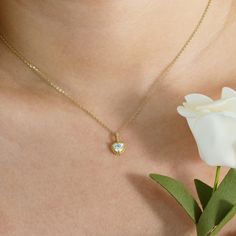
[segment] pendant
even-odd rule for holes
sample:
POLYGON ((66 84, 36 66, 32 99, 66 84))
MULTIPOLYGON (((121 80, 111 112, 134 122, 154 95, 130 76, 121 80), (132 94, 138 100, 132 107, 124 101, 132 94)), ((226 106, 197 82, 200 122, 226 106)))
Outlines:
POLYGON ((115 142, 112 143, 111 148, 111 149, 113 153, 114 154, 118 156, 125 151, 125 146, 124 142, 119 139, 118 133, 115 133, 115 142))

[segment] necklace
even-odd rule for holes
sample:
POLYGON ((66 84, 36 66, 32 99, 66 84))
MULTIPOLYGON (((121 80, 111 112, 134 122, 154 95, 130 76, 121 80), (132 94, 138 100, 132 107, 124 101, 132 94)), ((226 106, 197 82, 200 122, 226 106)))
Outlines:
POLYGON ((120 137, 120 131, 126 127, 135 120, 135 119, 141 112, 144 106, 147 102, 154 90, 156 84, 161 81, 164 77, 170 70, 183 53, 192 40, 196 34, 206 16, 210 6, 213 0, 208 0, 208 1, 199 20, 191 33, 185 42, 176 55, 157 78, 156 78, 139 104, 130 117, 126 120, 114 131, 108 126, 92 112, 82 105, 72 96, 68 93, 61 87, 53 81, 49 79, 47 75, 35 65, 27 59, 14 47, 9 43, 5 36, 0 34, 0 38, 3 43, 7 46, 10 51, 14 54, 26 65, 35 73, 37 74, 39 78, 45 82, 59 93, 66 97, 68 99, 75 105, 86 113, 105 129, 112 135, 112 142, 110 148, 113 153, 118 156, 125 151, 126 147, 124 141, 120 137))

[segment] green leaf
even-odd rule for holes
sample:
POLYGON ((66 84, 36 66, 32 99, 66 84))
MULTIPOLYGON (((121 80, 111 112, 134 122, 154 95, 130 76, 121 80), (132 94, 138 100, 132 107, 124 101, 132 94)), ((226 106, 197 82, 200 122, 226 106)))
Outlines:
POLYGON ((225 224, 233 218, 236 214, 236 205, 234 205, 231 209, 226 215, 220 223, 212 229, 212 232, 209 232, 208 236, 213 236, 217 235, 218 232, 222 229, 225 224))
POLYGON ((218 225, 221 225, 220 229, 223 227, 226 222, 221 222, 226 216, 232 208, 236 203, 236 169, 230 169, 229 171, 219 186, 216 192, 213 193, 211 198, 208 203, 201 216, 197 225, 197 230, 198 236, 206 236, 211 230, 212 229, 218 225))
POLYGON ((167 190, 177 201, 185 210, 186 212, 194 222, 195 223, 197 223, 199 219, 202 212, 196 201, 188 191, 185 186, 181 183, 170 177, 151 173, 153 174, 149 174, 149 176, 167 190))
POLYGON ((213 189, 213 188, 208 185, 200 180, 196 179, 194 181, 198 196, 201 203, 203 209, 205 208, 212 195, 213 189))

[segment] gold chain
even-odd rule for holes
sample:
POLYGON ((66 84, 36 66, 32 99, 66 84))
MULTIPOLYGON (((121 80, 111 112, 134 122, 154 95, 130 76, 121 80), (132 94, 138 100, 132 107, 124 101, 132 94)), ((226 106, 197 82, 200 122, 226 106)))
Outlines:
POLYGON ((196 34, 202 23, 206 15, 213 0, 208 0, 208 1, 199 20, 191 33, 185 42, 176 55, 160 74, 154 81, 151 85, 146 94, 140 102, 136 109, 128 119, 124 121, 116 131, 114 131, 108 126, 92 112, 79 103, 75 98, 68 93, 57 84, 53 81, 49 79, 47 75, 43 72, 35 65, 27 59, 14 47, 7 41, 6 37, 0 34, 0 38, 4 44, 8 47, 13 54, 14 54, 25 64, 44 81, 58 92, 63 95, 67 98, 74 104, 81 109, 108 131, 116 137, 116 141, 118 142, 118 136, 119 132, 135 120, 135 119, 141 112, 146 103, 153 92, 156 84, 161 81, 170 70, 180 57, 183 53, 192 40, 196 34))

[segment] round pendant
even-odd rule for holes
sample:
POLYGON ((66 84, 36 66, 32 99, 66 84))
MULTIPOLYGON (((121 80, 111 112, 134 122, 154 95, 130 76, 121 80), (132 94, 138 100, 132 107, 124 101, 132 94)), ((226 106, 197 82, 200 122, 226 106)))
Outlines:
POLYGON ((122 154, 125 150, 125 143, 119 139, 118 133, 115 133, 115 142, 112 143, 111 148, 112 152, 116 155, 118 155, 122 154))

